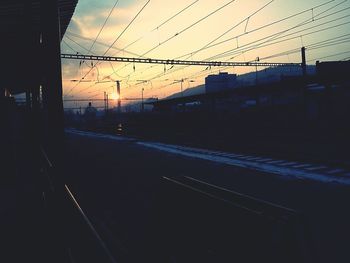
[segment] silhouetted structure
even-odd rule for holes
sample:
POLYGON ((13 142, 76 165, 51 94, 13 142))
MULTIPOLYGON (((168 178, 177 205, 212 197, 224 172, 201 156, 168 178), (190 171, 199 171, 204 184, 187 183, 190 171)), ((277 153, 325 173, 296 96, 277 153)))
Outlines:
POLYGON ((1 37, 0 48, 3 52, 0 83, 1 139, 1 156, 5 156, 0 165, 1 194, 6 197, 6 206, 2 206, 2 215, 0 220, 1 230, 0 244, 2 244, 0 262, 67 262, 67 255, 64 249, 64 237, 62 219, 62 194, 64 190, 60 170, 64 133, 63 118, 60 42, 74 12, 78 0, 5 0, 0 2, 0 31, 1 37), (14 102, 14 98, 8 96, 21 93, 26 93, 26 107, 17 107, 14 102), (55 172, 51 171, 49 179, 46 172, 53 163, 55 167, 55 172), (45 165, 45 156, 50 162, 45 165))
POLYGON ((350 68, 350 61, 335 61, 321 62, 317 61, 316 64, 316 68, 318 77, 321 83, 335 83, 337 84, 346 81, 350 81, 350 74, 349 76, 350 68))
POLYGON ((211 93, 216 92, 223 91, 235 88, 237 84, 237 75, 235 74, 229 74, 226 72, 222 72, 217 75, 210 75, 205 78, 205 83, 206 93, 211 93))

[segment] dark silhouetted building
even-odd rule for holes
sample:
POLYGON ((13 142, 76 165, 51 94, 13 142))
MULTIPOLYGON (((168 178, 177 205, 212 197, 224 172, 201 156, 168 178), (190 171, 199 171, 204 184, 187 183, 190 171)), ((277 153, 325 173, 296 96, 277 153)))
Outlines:
POLYGON ((205 85, 206 93, 210 93, 228 90, 234 88, 237 84, 237 75, 235 74, 228 74, 227 72, 223 72, 216 75, 210 75, 205 78, 205 85))

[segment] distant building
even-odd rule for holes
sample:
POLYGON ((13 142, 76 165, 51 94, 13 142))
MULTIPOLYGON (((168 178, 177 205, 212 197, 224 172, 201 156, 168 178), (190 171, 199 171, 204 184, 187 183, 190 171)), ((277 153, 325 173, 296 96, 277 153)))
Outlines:
POLYGON ((237 84, 237 75, 235 74, 229 74, 226 72, 222 72, 224 73, 220 73, 217 75, 210 75, 205 78, 205 87, 206 93, 213 93, 221 91, 225 91, 231 89, 233 89, 237 84))
POLYGON ((94 122, 96 118, 97 110, 96 108, 92 106, 91 102, 90 101, 88 105, 85 109, 84 115, 85 119, 88 123, 94 122))
POLYGON ((321 62, 317 61, 316 64, 316 69, 317 75, 321 82, 330 82, 335 83, 345 81, 349 81, 350 79, 350 74, 349 76, 350 68, 350 61, 333 61, 321 62))

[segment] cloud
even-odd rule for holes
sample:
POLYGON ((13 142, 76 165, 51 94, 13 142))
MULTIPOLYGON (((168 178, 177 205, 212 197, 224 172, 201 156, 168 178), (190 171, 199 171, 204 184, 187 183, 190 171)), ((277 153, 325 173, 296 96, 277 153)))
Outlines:
POLYGON ((62 62, 62 72, 63 78, 68 79, 76 79, 79 73, 79 61, 66 59, 63 59, 62 62))
MULTIPOLYGON (((194 0, 179 0, 173 1, 153 0, 116 43, 114 47, 121 48, 127 47, 127 51, 139 54, 147 53, 146 57, 170 59, 193 53, 190 59, 197 60, 203 60, 229 50, 235 51, 230 56, 217 58, 217 60, 224 60, 247 61, 300 47, 300 40, 293 40, 258 49, 253 49, 243 52, 238 47, 251 46, 255 41, 295 25, 311 17, 309 12, 289 20, 245 35, 245 33, 275 21, 319 4, 319 0, 297 0, 292 3, 281 1, 276 1, 249 19, 249 23, 244 23, 232 30, 228 30, 266 4, 270 0, 251 0, 248 5, 246 1, 238 0, 208 18, 200 20, 230 0, 202 0, 166 23, 162 24, 194 0), (229 32, 215 42, 228 40, 220 44, 196 53, 195 51, 210 43, 225 32, 229 32), (196 21, 200 22, 192 26, 196 21)), ((171 93, 172 89, 178 91, 178 85, 162 87, 167 84, 164 79, 176 80, 188 77, 195 78, 198 84, 204 81, 206 71, 202 72, 206 68, 196 67, 191 67, 180 70, 164 72, 164 65, 147 65, 120 63, 112 63, 119 75, 114 74, 113 77, 121 79, 125 94, 139 96, 139 85, 134 85, 140 79, 152 79, 156 76, 161 76, 154 79, 145 92, 149 92, 155 95, 160 94, 171 93)), ((116 0, 80 0, 68 31, 93 39, 95 39, 116 0)), ((147 0, 120 0, 117 5, 97 41, 106 43, 107 47, 96 43, 93 48, 92 52, 102 55, 140 10, 147 0)), ((337 30, 316 34, 302 39, 305 45, 338 36, 347 32, 345 25, 337 30)), ((66 78, 80 78, 79 61, 63 61, 63 71, 66 78)), ((296 62, 300 61, 299 54, 286 57, 276 57, 268 62, 296 62)), ((312 58, 334 53, 334 47, 330 47, 328 52, 326 49, 319 50, 319 54, 311 50, 307 52, 312 58)), ((100 76, 107 76, 113 72, 109 63, 99 64, 100 76)), ((88 50, 93 42, 71 37, 88 50)), ((237 67, 231 70, 239 75, 252 70, 251 68, 237 67)), ((110 50, 108 55, 125 56, 135 56, 127 53, 110 50)), ((85 53, 82 48, 66 38, 66 42, 79 52, 85 53)), ((81 83, 78 88, 85 89, 90 83, 81 83)), ((315 10, 315 14, 321 12, 335 3, 326 6, 320 10, 315 10)), ((63 51, 72 52, 66 45, 62 44, 63 51)), ((349 1, 338 8, 349 7, 349 1)), ((109 88, 109 84, 101 85, 97 87, 109 88)), ((87 96, 87 93, 76 93, 82 96, 87 96)), ((69 83, 68 88, 73 83, 69 83)))
MULTIPOLYGON (((75 19, 84 24, 84 28, 95 27, 101 27, 103 24, 112 7, 114 6, 115 2, 114 0, 104 1, 88 0, 83 1, 79 1, 77 8, 77 12, 74 15, 75 19)), ((133 5, 137 5, 137 1, 133 0, 120 0, 116 6, 112 14, 111 19, 117 14, 118 19, 119 23, 123 23, 123 16, 121 15, 125 10, 129 10, 133 5)))
POLYGON ((71 20, 67 30, 68 30, 75 33, 80 35, 81 33, 82 35, 82 29, 80 24, 78 20, 77 22, 77 19, 73 17, 71 20))

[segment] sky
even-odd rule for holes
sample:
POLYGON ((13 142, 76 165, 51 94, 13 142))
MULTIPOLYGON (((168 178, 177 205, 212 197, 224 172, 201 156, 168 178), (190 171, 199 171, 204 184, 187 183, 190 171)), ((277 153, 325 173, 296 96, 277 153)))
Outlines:
MULTIPOLYGON (((259 56, 260 62, 301 62, 301 57, 299 50, 302 46, 306 47, 308 64, 315 64, 316 59, 322 61, 348 59, 350 55, 350 0, 307 0, 235 0, 118 0, 79 0, 75 12, 61 44, 61 52, 72 54, 92 54, 127 57, 139 57, 171 59, 230 61, 255 61, 259 56), (208 48, 196 52, 209 44, 208 48), (98 34, 104 24, 103 30, 98 34), (109 14, 109 19, 105 22, 109 14)), ((102 99, 104 92, 110 93, 110 99, 116 95, 115 81, 120 80, 122 98, 140 98, 143 91, 144 98, 152 97, 163 98, 181 90, 181 79, 184 89, 203 84, 207 75, 222 72, 241 74, 256 70, 250 67, 210 68, 202 66, 177 66, 173 67, 164 65, 97 62, 62 59, 64 99, 102 99)))

